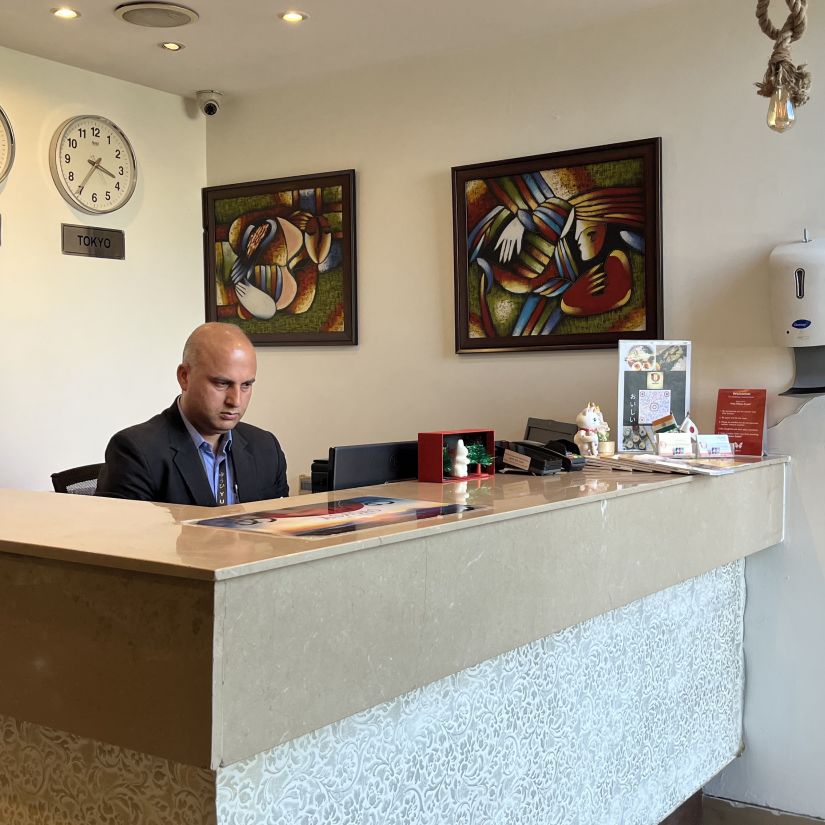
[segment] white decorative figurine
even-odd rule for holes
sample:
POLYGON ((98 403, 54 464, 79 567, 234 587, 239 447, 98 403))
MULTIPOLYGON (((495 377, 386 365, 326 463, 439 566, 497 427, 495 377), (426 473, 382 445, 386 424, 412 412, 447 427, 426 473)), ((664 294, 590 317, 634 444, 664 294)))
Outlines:
POLYGON ((575 434, 573 439, 582 456, 598 456, 598 435, 600 427, 604 427, 604 421, 597 406, 591 402, 576 416, 576 423, 579 428, 575 434))
POLYGON ((468 450, 462 439, 458 439, 454 450, 452 463, 451 476, 459 478, 465 478, 468 476, 469 454, 468 450))

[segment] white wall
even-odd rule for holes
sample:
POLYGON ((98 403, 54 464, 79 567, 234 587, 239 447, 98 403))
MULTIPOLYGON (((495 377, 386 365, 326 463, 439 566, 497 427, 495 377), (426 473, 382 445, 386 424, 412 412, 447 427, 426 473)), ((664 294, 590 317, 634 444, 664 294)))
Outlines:
MULTIPOLYGON (((614 411, 616 350, 459 356, 454 353, 451 166, 661 135, 664 159, 664 284, 666 335, 695 341, 693 417, 705 428, 713 427, 716 389, 721 386, 766 386, 773 392, 787 388, 792 376, 790 352, 773 346, 768 326, 766 256, 773 245, 796 238, 804 225, 825 232, 820 200, 825 174, 820 161, 825 93, 816 94, 794 130, 780 137, 763 125, 768 101, 755 95, 753 83, 762 77, 770 48, 747 3, 690 1, 600 29, 561 35, 555 40, 502 44, 501 52, 467 47, 455 55, 343 74, 314 85, 295 84, 273 95, 231 100, 207 128, 209 185, 348 168, 357 169, 358 268, 360 343, 359 348, 271 348, 259 350, 259 379, 248 419, 277 431, 285 446, 293 479, 331 444, 411 438, 420 430, 466 426, 492 426, 501 437, 519 436, 528 414, 569 419, 591 398, 614 411)), ((825 19, 811 19, 809 32, 794 54, 808 59, 815 76, 825 41, 825 19)), ((772 417, 790 409, 792 404, 773 402, 772 417)))
POLYGON ((0 103, 13 124, 18 152, 9 178, 0 187, 0 213, 2 217, 0 329, 0 430, 3 434, 0 486, 51 490, 50 472, 100 460, 112 432, 150 416, 171 402, 177 389, 174 372, 186 334, 203 319, 203 278, 200 190, 206 181, 205 128, 200 114, 188 111, 182 98, 0 48, 0 103), (138 161, 138 184, 131 202, 109 216, 91 216, 74 210, 61 198, 50 177, 47 151, 55 129, 68 117, 86 113, 102 114, 117 123, 131 139, 138 161), (126 261, 95 260, 61 255, 61 226, 63 222, 126 230, 126 261))

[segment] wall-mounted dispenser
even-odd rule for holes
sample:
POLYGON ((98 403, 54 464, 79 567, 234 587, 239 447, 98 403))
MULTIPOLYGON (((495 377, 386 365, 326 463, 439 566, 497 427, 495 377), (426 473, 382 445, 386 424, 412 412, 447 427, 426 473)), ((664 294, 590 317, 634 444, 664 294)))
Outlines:
POLYGON ((776 246, 770 255, 771 291, 774 336, 777 343, 784 346, 793 347, 796 367, 794 385, 780 395, 804 395, 825 394, 825 239, 810 240, 805 229, 802 241, 776 246))

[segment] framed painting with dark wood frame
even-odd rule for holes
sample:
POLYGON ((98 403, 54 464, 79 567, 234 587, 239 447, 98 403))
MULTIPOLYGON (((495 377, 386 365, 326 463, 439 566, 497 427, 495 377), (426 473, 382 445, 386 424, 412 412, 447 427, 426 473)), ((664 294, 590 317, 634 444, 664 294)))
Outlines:
POLYGON ((355 211, 355 170, 325 173, 204 188, 203 194, 206 320, 236 324, 257 344, 272 345, 349 345, 357 343, 355 211))
POLYGON ((456 168, 452 169, 454 217, 456 349, 458 353, 616 347, 619 338, 659 338, 663 337, 661 225, 661 138, 655 138, 456 168))

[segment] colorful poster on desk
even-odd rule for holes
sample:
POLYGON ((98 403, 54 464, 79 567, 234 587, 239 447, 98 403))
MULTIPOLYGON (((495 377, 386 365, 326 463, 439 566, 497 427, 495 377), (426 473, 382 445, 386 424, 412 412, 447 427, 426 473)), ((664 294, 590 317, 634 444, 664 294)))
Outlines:
POLYGON ((691 341, 639 340, 619 340, 618 418, 618 452, 655 453, 654 424, 671 415, 679 425, 688 414, 690 403, 690 375, 691 341))
POLYGON ((278 536, 314 539, 354 532, 388 525, 434 518, 487 508, 460 504, 375 496, 362 496, 297 506, 188 521, 184 523, 200 526, 266 533, 278 536))
POLYGON ((762 456, 766 447, 767 420, 766 415, 766 389, 720 389, 718 393, 715 428, 716 433, 727 435, 736 455, 755 456, 762 456))

